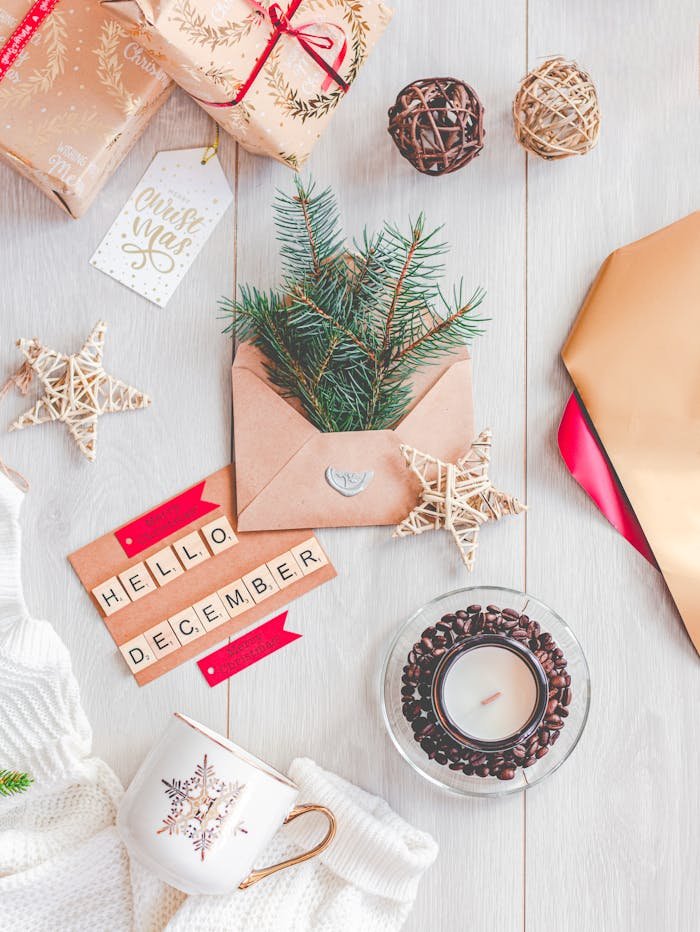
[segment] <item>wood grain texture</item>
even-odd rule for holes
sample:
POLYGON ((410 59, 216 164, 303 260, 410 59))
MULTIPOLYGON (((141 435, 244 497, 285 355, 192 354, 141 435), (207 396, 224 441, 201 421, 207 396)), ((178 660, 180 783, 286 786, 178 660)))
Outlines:
MULTIPOLYGON (((393 541, 387 528, 319 532, 340 577, 291 606, 288 626, 304 638, 212 690, 191 663, 139 691, 65 557, 69 552, 218 468, 230 459, 230 343, 221 335, 215 300, 232 291, 234 277, 264 286, 274 283, 278 269, 270 206, 275 186, 289 189, 292 175, 283 166, 251 157, 223 138, 221 160, 237 200, 165 310, 154 307, 87 265, 94 249, 157 149, 206 144, 212 131, 204 114, 179 91, 171 98, 84 219, 71 222, 25 180, 0 165, 0 271, 6 294, 0 317, 0 373, 12 372, 19 359, 12 340, 33 335, 70 352, 100 316, 108 320, 105 367, 153 395, 152 409, 100 419, 97 464, 84 463, 60 424, 0 436, 0 454, 33 480, 24 508, 24 581, 30 609, 52 621, 71 651, 99 753, 128 781, 172 710, 181 709, 282 767, 303 754, 386 798, 403 817, 436 835, 442 851, 406 925, 407 932, 539 932, 564 926, 574 932, 689 932, 697 927, 698 825, 698 661, 660 579, 602 519, 563 468, 556 449, 556 427, 569 387, 558 353, 594 272, 610 250, 670 222, 697 206, 697 8, 692 0, 565 4, 542 0, 507 0, 500 4, 442 0, 438 17, 433 4, 394 0, 397 16, 310 160, 308 173, 337 190, 349 238, 388 219, 403 223, 423 210, 453 245, 446 276, 487 287, 488 329, 474 349, 476 426, 494 429, 493 478, 502 488, 529 500, 528 517, 485 528, 473 576, 467 576, 445 534, 393 541), (529 589, 571 621, 587 652, 593 675, 593 705, 587 730, 572 760, 549 781, 520 797, 499 801, 464 801, 441 795, 410 772, 385 735, 378 703, 380 666, 391 634, 420 604, 452 587, 490 583, 529 589), (513 140, 509 106, 527 65, 559 51, 590 69, 602 95, 603 125, 599 148, 586 157, 552 164, 526 158, 513 140), (400 88, 415 78, 448 74, 471 82, 485 105, 485 151, 463 171, 440 179, 422 177, 398 156, 386 132, 386 111, 400 88)), ((14 394, 0 408, 3 426, 29 404, 14 394)))

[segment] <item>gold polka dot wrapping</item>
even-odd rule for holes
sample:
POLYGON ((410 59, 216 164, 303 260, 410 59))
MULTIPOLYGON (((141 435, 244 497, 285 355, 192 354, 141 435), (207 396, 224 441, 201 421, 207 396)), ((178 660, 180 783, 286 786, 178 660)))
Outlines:
POLYGON ((521 83, 513 103, 513 116, 516 140, 528 151, 546 160, 554 160, 587 153, 597 144, 600 128, 600 114, 597 92, 588 74, 575 63, 567 61, 561 57, 554 57, 528 73, 521 83))

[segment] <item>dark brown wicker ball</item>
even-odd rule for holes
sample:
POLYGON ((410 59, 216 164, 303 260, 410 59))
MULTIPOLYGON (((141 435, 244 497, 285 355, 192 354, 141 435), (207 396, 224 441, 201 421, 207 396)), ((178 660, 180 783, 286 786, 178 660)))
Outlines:
POLYGON ((483 124, 484 109, 475 91, 464 82, 453 78, 430 78, 416 81, 406 86, 399 94, 394 105, 389 109, 389 132, 400 152, 418 171, 430 175, 443 175, 457 170, 467 164, 482 151, 485 132, 483 124))

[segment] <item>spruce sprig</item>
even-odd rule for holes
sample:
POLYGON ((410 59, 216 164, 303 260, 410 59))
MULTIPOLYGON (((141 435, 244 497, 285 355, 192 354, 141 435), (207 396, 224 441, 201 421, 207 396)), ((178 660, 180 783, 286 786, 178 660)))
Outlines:
POLYGON ((283 271, 280 289, 266 293, 249 286, 241 287, 238 300, 222 299, 221 310, 232 318, 225 331, 254 344, 265 354, 268 376, 286 397, 298 397, 309 420, 323 432, 390 428, 402 418, 412 400, 412 378, 418 370, 471 341, 480 332, 484 320, 475 313, 485 294, 479 287, 465 300, 461 282, 448 299, 439 285, 444 271, 442 260, 448 249, 436 230, 427 231, 422 213, 406 233, 387 223, 377 235, 364 234, 345 249, 336 198, 330 188, 318 193, 312 181, 305 185, 297 175, 295 195, 278 194, 273 205, 283 271))
POLYGON ((32 778, 26 773, 4 769, 0 769, 0 796, 6 797, 26 791, 30 787, 33 782, 32 778))

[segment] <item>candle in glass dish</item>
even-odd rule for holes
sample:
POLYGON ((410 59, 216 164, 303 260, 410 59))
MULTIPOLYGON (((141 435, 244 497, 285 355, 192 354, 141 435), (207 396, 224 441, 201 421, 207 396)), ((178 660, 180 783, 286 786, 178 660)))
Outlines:
POLYGON ((436 672, 433 687, 433 703, 437 717, 445 730, 461 743, 481 750, 494 750, 512 747, 522 742, 538 728, 544 716, 548 697, 547 677, 540 663, 530 650, 518 642, 500 635, 481 635, 457 645, 445 655, 436 672))

